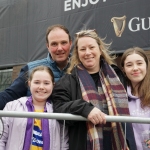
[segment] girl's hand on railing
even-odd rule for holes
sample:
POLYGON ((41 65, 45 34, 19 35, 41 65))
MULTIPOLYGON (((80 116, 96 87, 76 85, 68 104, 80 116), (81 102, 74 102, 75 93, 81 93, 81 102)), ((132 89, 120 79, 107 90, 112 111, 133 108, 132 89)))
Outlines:
POLYGON ((149 139, 145 141, 144 141, 147 147, 150 149, 150 139, 149 139))

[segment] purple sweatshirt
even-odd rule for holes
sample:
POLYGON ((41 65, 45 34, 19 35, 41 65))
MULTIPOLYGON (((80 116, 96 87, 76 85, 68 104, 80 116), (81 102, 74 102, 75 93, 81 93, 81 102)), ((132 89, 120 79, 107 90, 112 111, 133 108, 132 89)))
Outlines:
MULTIPOLYGON (((141 108, 141 102, 139 98, 133 95, 132 96, 131 89, 130 87, 127 87, 127 91, 129 99, 129 107, 130 115, 134 117, 148 117, 149 119, 150 115, 150 108, 148 107, 141 108)), ((143 147, 144 144, 142 138, 142 132, 144 132, 148 130, 150 131, 150 124, 144 124, 136 123, 132 123, 135 137, 137 148, 137 150, 144 150, 143 147)))
MULTIPOLYGON (((3 117, 4 127, 4 133, 1 139, 0 140, 0 150, 23 150, 25 136, 27 123, 27 118, 21 118, 7 117, 3 117)), ((48 141, 46 142, 50 142, 50 148, 46 150, 68 150, 69 145, 68 144, 68 132, 66 127, 65 126, 64 138, 63 135, 63 126, 58 122, 54 119, 48 119, 49 125, 49 129, 50 141, 48 141)), ((26 102, 28 99, 28 97, 23 97, 21 98, 7 103, 4 109, 4 111, 18 111, 18 113, 21 112, 28 112, 27 105, 26 107, 26 102)), ((46 105, 47 113, 53 113, 53 108, 51 103, 47 102, 46 105)))

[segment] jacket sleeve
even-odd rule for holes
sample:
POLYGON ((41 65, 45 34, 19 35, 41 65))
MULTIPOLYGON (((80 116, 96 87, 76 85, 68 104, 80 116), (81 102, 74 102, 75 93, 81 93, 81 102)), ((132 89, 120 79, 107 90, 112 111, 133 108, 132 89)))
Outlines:
POLYGON ((5 106, 7 102, 12 101, 21 97, 26 96, 28 88, 26 83, 27 79, 26 75, 27 75, 28 70, 28 66, 26 64, 26 66, 22 68, 19 75, 10 86, 11 87, 9 87, 3 91, 1 92, 0 93, 0 110, 2 110, 5 106))
MULTIPOLYGON (((2 136, 0 140, 0 150, 5 150, 6 149, 7 139, 8 141, 9 129, 10 121, 10 117, 2 117, 2 121, 3 121, 4 128, 2 136)), ((4 111, 11 111, 10 103, 6 104, 6 105, 4 109, 4 111)))
MULTIPOLYGON (((54 112, 61 113, 70 113, 76 115, 80 115, 87 118, 87 117, 90 112, 94 107, 91 103, 89 103, 82 99, 81 93, 79 88, 81 88, 77 85, 77 81, 71 78, 70 80, 70 76, 66 74, 57 82, 56 83, 53 90, 52 97, 53 102, 54 112)), ((71 121, 66 121, 67 126, 68 125, 72 125, 71 121)))

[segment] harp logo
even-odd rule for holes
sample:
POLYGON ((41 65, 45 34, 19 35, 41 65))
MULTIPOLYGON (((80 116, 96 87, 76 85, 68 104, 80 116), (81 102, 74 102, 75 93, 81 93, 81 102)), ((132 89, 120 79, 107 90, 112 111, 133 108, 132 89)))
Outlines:
POLYGON ((121 37, 122 34, 125 28, 126 22, 126 16, 121 16, 123 17, 115 17, 111 18, 111 22, 113 23, 114 30, 117 37, 121 37))

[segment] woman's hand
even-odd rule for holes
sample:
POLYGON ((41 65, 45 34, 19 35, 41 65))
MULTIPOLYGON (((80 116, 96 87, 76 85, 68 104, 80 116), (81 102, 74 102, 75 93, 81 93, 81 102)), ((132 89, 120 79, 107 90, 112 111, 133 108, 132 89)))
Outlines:
POLYGON ((105 114, 98 109, 99 108, 94 107, 91 112, 90 112, 88 116, 88 120, 90 120, 94 125, 99 124, 105 124, 106 122, 106 120, 105 115, 107 114, 105 114))

